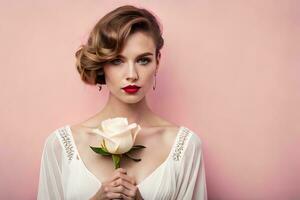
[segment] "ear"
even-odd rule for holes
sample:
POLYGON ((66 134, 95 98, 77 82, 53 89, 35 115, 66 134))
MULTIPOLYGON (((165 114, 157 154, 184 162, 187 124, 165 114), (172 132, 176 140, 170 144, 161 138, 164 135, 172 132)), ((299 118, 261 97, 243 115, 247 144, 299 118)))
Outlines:
POLYGON ((157 73, 159 66, 160 62, 161 54, 159 51, 156 59, 157 64, 156 68, 155 73, 157 73))

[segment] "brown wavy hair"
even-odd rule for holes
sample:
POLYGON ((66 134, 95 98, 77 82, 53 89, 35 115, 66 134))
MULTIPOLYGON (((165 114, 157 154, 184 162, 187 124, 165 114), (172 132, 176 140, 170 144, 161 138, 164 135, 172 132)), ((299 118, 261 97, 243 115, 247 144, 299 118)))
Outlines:
POLYGON ((156 60, 157 62, 157 57, 164 44, 164 40, 162 37, 161 25, 153 14, 148 10, 130 5, 126 5, 117 8, 107 14, 98 21, 90 33, 87 43, 80 46, 79 50, 77 50, 75 54, 76 58, 76 67, 83 81, 87 84, 94 85, 98 83, 101 84, 105 84, 105 78, 103 68, 103 64, 112 60, 120 53, 128 36, 129 36, 136 31, 144 31, 152 37, 156 48, 156 60))

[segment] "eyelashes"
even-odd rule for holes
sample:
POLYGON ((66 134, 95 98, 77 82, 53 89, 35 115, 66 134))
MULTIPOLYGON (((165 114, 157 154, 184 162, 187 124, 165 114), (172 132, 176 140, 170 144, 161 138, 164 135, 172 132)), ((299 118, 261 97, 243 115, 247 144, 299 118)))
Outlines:
MULTIPOLYGON (((137 60, 141 65, 146 65, 152 61, 151 59, 147 57, 144 57, 137 60)), ((120 65, 122 63, 122 59, 118 58, 116 59, 115 59, 111 61, 110 60, 110 64, 115 65, 120 65)))
POLYGON ((117 65, 121 64, 121 59, 115 59, 109 62, 109 63, 113 65, 117 65))
POLYGON ((140 60, 144 61, 142 63, 142 65, 146 65, 151 62, 151 59, 146 57, 139 59, 140 60))

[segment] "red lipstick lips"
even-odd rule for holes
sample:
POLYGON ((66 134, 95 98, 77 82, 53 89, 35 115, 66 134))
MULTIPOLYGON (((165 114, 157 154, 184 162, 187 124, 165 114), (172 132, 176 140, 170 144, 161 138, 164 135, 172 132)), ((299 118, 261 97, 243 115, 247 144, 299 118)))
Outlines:
POLYGON ((139 86, 133 85, 129 85, 127 86, 122 88, 124 91, 130 94, 136 93, 140 88, 139 86))

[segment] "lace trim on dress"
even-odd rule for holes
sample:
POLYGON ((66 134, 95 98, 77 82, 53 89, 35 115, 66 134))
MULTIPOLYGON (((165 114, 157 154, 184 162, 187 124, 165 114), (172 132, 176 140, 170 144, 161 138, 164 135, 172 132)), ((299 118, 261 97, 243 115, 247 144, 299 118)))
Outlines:
POLYGON ((187 128, 183 128, 181 132, 178 133, 180 134, 179 137, 178 142, 176 144, 175 149, 172 155, 173 159, 173 160, 177 161, 181 158, 182 152, 184 148, 185 143, 187 140, 187 138, 190 133, 190 132, 187 128))
POLYGON ((74 153, 74 148, 72 144, 72 142, 70 136, 65 128, 60 128, 62 129, 58 129, 59 134, 62 140, 62 142, 64 146, 69 162, 70 161, 72 160, 74 153))

